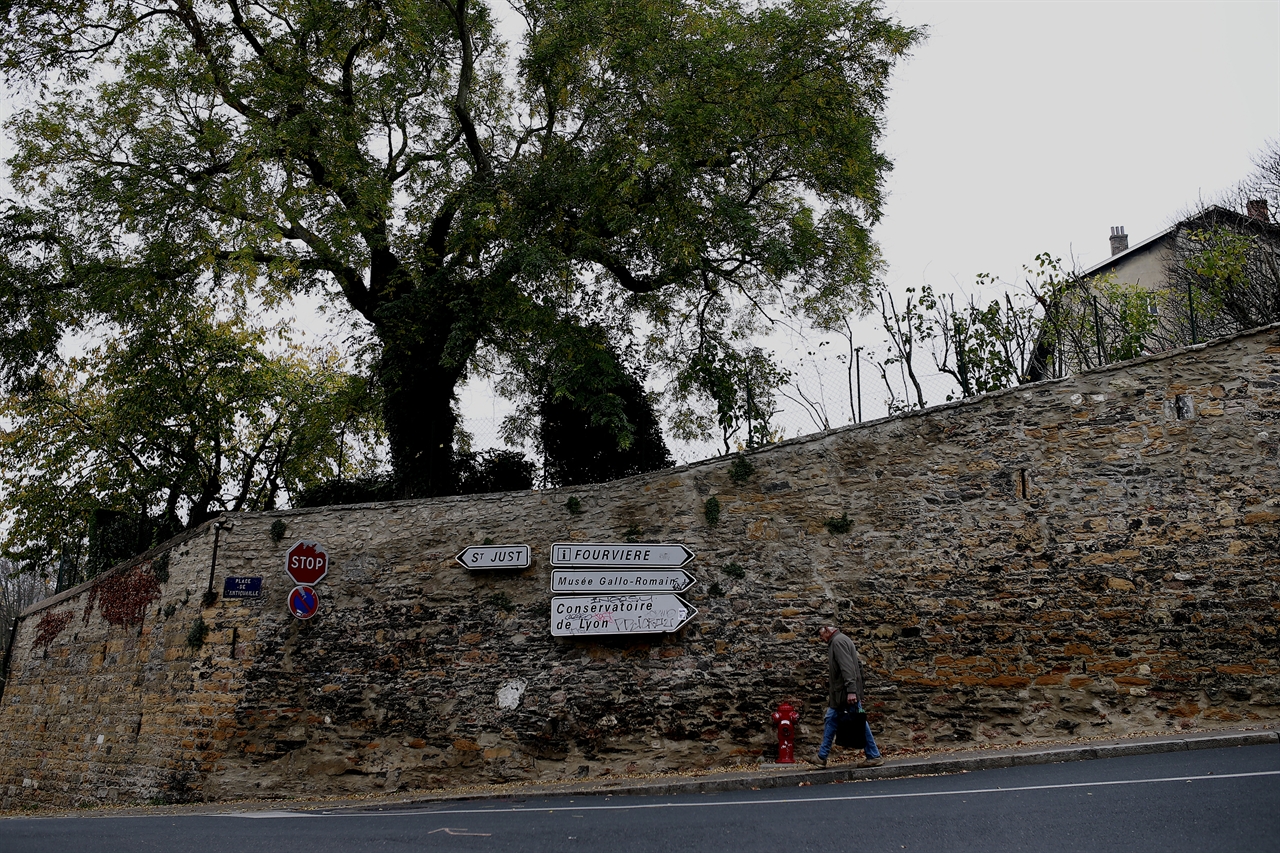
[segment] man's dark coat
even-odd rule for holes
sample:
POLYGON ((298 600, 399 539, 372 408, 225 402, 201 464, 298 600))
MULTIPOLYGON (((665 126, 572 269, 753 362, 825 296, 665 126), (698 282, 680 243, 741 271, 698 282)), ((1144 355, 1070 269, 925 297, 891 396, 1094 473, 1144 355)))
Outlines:
POLYGON ((858 654, 853 640, 838 630, 832 637, 829 644, 829 707, 839 710, 846 709, 847 694, 852 693, 858 697, 860 703, 863 698, 863 681, 858 654))

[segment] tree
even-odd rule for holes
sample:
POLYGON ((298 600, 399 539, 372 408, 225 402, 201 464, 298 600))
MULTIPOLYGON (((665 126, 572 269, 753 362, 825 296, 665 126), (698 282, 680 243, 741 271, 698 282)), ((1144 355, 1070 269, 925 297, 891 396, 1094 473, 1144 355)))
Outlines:
POLYGON ((24 568, 72 579, 87 567, 91 573, 223 511, 270 510, 283 498, 333 475, 361 473, 376 465, 380 426, 363 379, 342 371, 335 355, 285 346, 274 357, 263 353, 273 330, 251 326, 234 314, 222 317, 211 302, 197 307, 179 299, 153 307, 144 324, 117 329, 115 336, 86 346, 84 354, 48 367, 26 391, 0 396, 0 422, 12 425, 0 431, 0 507, 10 522, 3 539, 3 553, 24 568), (331 428, 345 420, 345 433, 331 428))
POLYGON ((594 358, 576 358, 571 361, 584 367, 548 385, 539 402, 539 441, 544 457, 544 476, 552 485, 562 486, 601 482, 673 466, 674 462, 662 438, 661 426, 652 400, 639 379, 630 373, 621 359, 607 346, 594 347, 594 358))
POLYGON ((1151 336, 1154 349, 1185 345, 1280 321, 1280 230, 1275 217, 1280 208, 1280 140, 1271 140, 1255 159, 1252 173, 1209 205, 1200 207, 1181 218, 1175 229, 1165 264, 1166 288, 1156 296, 1159 321, 1151 336))
MULTIPOLYGON (((879 264, 868 230, 880 215, 882 180, 890 164, 878 148, 889 72, 921 34, 886 17, 874 1, 527 0, 515 6, 525 30, 510 76, 491 7, 480 0, 318 0, 308 3, 179 0, 64 3, 53 0, 9 0, 0 30, 0 65, 11 80, 33 84, 31 102, 8 125, 17 147, 10 166, 22 200, 8 206, 0 247, 0 347, 10 388, 34 379, 64 337, 117 312, 146 316, 146 288, 193 298, 212 282, 270 302, 298 293, 324 293, 377 341, 376 379, 400 494, 425 496, 454 490, 455 390, 471 371, 516 371, 527 350, 544 351, 569 321, 605 324, 641 346, 648 363, 680 366, 746 315, 782 311, 831 323, 864 302, 879 264)), ((514 378, 535 390, 537 374, 514 378)))
POLYGON ((37 573, 20 571, 10 562, 0 558, 0 662, 3 662, 10 631, 14 621, 26 608, 50 595, 53 591, 47 580, 37 573))

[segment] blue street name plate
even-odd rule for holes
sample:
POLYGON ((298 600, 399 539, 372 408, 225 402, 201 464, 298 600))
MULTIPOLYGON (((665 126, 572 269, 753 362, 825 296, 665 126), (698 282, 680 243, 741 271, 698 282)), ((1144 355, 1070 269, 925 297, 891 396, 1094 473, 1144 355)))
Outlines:
POLYGON ((227 577, 224 582, 223 598, 262 598, 261 586, 262 582, 262 577, 227 577))

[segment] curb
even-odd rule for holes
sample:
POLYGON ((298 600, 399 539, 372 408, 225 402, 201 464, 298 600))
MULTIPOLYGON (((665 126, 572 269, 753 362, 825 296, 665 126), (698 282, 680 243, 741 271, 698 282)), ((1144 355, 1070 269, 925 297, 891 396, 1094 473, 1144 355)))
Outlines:
POLYGON ((445 794, 415 797, 397 803, 396 808, 437 803, 521 799, 546 796, 667 796, 795 787, 800 785, 897 778, 927 774, 943 775, 997 768, 1066 762, 1204 749, 1280 744, 1280 731, 1260 731, 1109 742, 1095 745, 1005 750, 991 754, 939 758, 935 757, 892 759, 876 768, 858 768, 855 763, 829 768, 816 768, 803 764, 792 767, 773 765, 774 769, 726 774, 712 778, 700 777, 634 783, 599 781, 580 785, 550 786, 522 791, 518 794, 445 794))

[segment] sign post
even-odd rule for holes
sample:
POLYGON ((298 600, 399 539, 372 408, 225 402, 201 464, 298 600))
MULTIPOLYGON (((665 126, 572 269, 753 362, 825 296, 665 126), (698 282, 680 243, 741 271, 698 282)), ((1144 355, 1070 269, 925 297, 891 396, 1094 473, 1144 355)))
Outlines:
POLYGON ((531 563, 529 546, 522 544, 517 545, 490 545, 468 546, 454 558, 469 570, 527 568, 531 563))
POLYGON ((614 543, 554 543, 551 548, 551 566, 559 567, 681 568, 695 556, 684 544, 614 543))
POLYGON ((696 578, 683 569, 649 569, 598 568, 594 569, 553 569, 551 587, 552 592, 589 593, 593 594, 621 592, 666 592, 679 593, 687 591, 696 583, 696 578))
POLYGON ((675 594, 633 595, 617 595, 553 597, 551 609, 551 636, 564 637, 587 636, 603 636, 644 633, 676 632, 698 614, 698 610, 675 594))
POLYGON ((288 606, 290 611, 296 618, 305 620, 314 616, 318 610, 318 595, 312 587, 305 585, 299 585, 292 590, 288 599, 288 606))
POLYGON ((312 585, 325 578, 328 568, 327 553, 319 543, 300 540, 287 551, 285 558, 285 570, 298 586, 312 585))
POLYGON ((318 610, 319 598, 313 586, 327 575, 328 567, 327 553, 319 543, 300 539, 285 554, 285 569, 296 585, 288 597, 288 609, 298 619, 311 619, 318 610))

